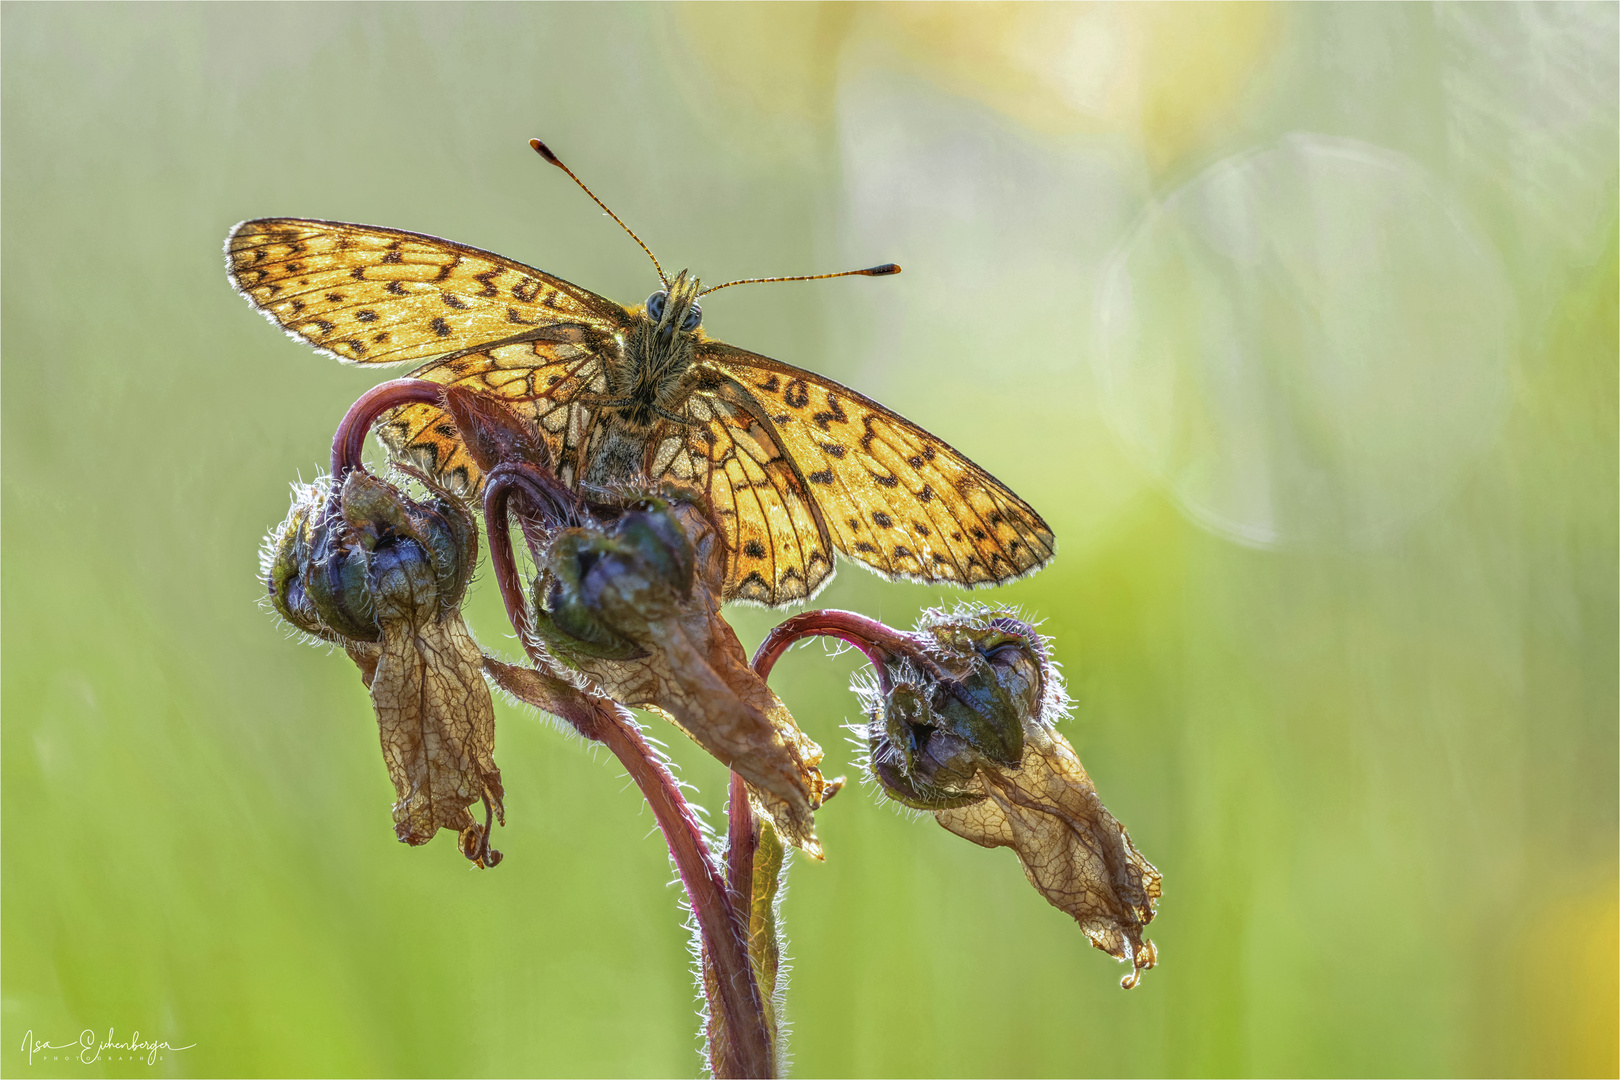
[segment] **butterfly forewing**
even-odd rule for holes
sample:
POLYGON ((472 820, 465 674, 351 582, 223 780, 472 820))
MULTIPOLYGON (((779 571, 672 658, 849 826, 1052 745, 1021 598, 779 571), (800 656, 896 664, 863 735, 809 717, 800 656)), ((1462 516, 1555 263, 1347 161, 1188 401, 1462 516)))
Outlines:
POLYGON ((603 329, 621 328, 629 314, 616 304, 565 281, 500 256, 433 237, 384 228, 325 221, 277 218, 245 221, 232 230, 226 244, 227 270, 233 283, 253 305, 289 333, 347 362, 388 364, 422 359, 514 339, 561 320, 584 322, 603 329))
POLYGON ((830 380, 718 342, 698 345, 699 362, 719 370, 747 389, 762 407, 780 444, 805 480, 839 551, 888 576, 973 586, 1009 581, 1044 565, 1053 555, 1053 534, 1037 513, 992 476, 940 440, 874 402, 830 380))

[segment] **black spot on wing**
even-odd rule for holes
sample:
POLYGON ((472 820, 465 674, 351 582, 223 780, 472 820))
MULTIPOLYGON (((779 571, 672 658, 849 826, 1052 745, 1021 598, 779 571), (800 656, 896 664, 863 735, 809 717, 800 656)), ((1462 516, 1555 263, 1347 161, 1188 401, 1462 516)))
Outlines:
POLYGON ((813 422, 823 431, 827 431, 830 422, 846 423, 848 419, 835 395, 827 394, 828 406, 827 410, 814 413, 812 417, 813 422))

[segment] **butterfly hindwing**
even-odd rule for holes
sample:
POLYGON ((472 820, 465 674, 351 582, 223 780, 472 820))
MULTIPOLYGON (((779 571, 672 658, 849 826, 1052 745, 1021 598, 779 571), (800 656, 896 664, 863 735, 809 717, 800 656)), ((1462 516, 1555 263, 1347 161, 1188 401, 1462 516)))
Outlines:
MULTIPOLYGON (((502 403, 540 435, 562 480, 574 483, 580 457, 596 421, 596 413, 579 398, 603 391, 602 359, 618 346, 610 336, 578 324, 564 324, 548 329, 548 337, 562 340, 534 340, 441 358, 410 372, 410 376, 487 395, 502 403)), ((385 413, 376 424, 377 435, 395 456, 408 461, 447 488, 469 494, 477 492, 483 479, 447 412, 435 405, 411 404, 385 413)))
POLYGON ((378 227, 315 220, 274 218, 243 221, 232 230, 226 242, 227 272, 234 286, 258 309, 288 333, 340 359, 358 363, 388 364, 422 359, 513 340, 560 321, 585 323, 601 329, 621 328, 629 316, 619 305, 553 276, 495 254, 429 236, 378 227))
POLYGON ((742 387, 759 403, 780 445, 805 480, 839 551, 888 577, 972 586, 1002 583, 1029 573, 1049 561, 1054 551, 1052 532, 1036 512, 987 472, 938 439, 867 398, 828 379, 712 340, 697 346, 698 363, 719 370, 742 387))
POLYGON ((666 436, 649 463, 649 474, 690 483, 704 492, 725 529, 729 549, 725 597, 774 607, 811 598, 830 577, 834 569, 832 539, 803 475, 755 400, 729 378, 705 378, 683 406, 691 426, 666 436))

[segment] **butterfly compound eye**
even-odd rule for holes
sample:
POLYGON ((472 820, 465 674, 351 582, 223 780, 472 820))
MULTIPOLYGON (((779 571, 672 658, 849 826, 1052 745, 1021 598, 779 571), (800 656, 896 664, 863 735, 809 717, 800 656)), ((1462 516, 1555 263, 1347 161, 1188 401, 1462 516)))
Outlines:
POLYGON ((646 302, 647 315, 655 322, 661 321, 664 312, 667 296, 665 292, 660 291, 650 295, 646 302))
POLYGON ((701 309, 695 302, 690 308, 682 323, 682 330, 687 331, 694 330, 699 324, 701 320, 701 309))

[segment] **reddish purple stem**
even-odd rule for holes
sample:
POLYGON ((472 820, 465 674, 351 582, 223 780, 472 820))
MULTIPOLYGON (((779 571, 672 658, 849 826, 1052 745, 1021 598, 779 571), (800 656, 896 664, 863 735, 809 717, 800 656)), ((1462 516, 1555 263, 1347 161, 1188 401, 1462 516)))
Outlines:
POLYGON ((332 444, 331 474, 339 482, 347 471, 361 467, 365 438, 376 418, 385 412, 402 405, 416 403, 441 404, 445 388, 440 384, 418 379, 402 378, 380 384, 363 394, 350 408, 338 427, 332 444))
POLYGON ((733 905, 725 883, 704 842, 700 828, 671 773, 646 742, 634 722, 622 710, 602 705, 601 739, 615 753, 652 807, 688 894, 715 971, 727 1039, 723 1050, 730 1061, 721 1063, 716 1073, 734 1077, 764 1077, 774 1075, 773 1048, 764 1020, 763 1003, 747 950, 746 925, 733 905))
MULTIPOLYGON (((920 651, 914 638, 858 613, 831 609, 801 613, 774 627, 756 651, 750 666, 763 681, 767 679, 778 658, 796 642, 810 636, 832 636, 857 647, 873 665, 885 694, 892 689, 885 664, 897 652, 917 657, 920 651)), ((732 772, 729 787, 727 869, 732 908, 746 919, 752 912, 753 866, 758 840, 744 779, 732 772)))
MULTIPOLYGON (((718 996, 727 1038, 716 1073, 727 1077, 762 1077, 774 1075, 774 1047, 764 1019, 763 1002, 748 954, 746 914, 740 917, 695 817, 668 768, 647 743, 634 721, 624 710, 608 700, 579 693, 574 708, 563 707, 558 714, 588 738, 606 744, 624 766, 653 811, 685 887, 718 983, 718 996)), ((512 552, 509 524, 510 502, 513 492, 522 492, 532 499, 542 492, 530 490, 523 473, 539 471, 532 466, 502 466, 491 472, 485 495, 486 529, 492 566, 511 620, 531 660, 542 670, 549 664, 532 639, 526 607, 512 552)))
POLYGON ((757 649, 751 665, 762 680, 767 678, 776 661, 791 645, 804 638, 814 636, 830 636, 845 641, 860 650, 872 664, 885 695, 891 688, 885 663, 896 655, 904 655, 933 668, 913 636, 893 629, 871 618, 858 613, 833 609, 806 612, 788 619, 774 628, 757 649))
POLYGON ((529 508, 549 517, 565 519, 576 506, 570 494, 554 476, 533 465, 516 463, 497 466, 486 477, 484 495, 485 523, 492 547, 492 561, 497 581, 510 620, 526 644, 530 634, 527 607, 510 549, 511 498, 516 494, 527 503, 529 508), (503 557, 495 558, 494 545, 498 536, 503 547, 503 557))

